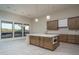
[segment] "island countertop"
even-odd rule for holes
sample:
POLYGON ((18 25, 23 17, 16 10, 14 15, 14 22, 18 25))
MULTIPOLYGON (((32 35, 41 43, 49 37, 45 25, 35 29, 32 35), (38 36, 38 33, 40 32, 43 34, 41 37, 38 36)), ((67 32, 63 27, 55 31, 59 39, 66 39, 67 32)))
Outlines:
POLYGON ((27 34, 30 36, 37 36, 48 37, 52 37, 59 36, 59 34, 27 34))

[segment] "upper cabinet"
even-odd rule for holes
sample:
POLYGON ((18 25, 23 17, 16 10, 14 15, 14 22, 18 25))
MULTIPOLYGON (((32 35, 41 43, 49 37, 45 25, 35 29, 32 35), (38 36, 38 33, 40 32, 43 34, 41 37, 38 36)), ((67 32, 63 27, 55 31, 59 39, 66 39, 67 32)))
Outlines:
POLYGON ((47 30, 57 30, 58 28, 58 20, 54 20, 52 21, 48 21, 47 24, 47 30))
POLYGON ((79 16, 75 17, 72 17, 67 19, 59 20, 48 21, 47 24, 47 30, 58 30, 58 28, 68 28, 70 30, 79 30, 79 16))
POLYGON ((73 18, 68 18, 68 26, 69 30, 79 30, 79 17, 71 17, 73 18))
POLYGON ((67 25, 68 21, 68 19, 64 19, 62 20, 58 20, 58 27, 68 27, 68 23, 67 25))

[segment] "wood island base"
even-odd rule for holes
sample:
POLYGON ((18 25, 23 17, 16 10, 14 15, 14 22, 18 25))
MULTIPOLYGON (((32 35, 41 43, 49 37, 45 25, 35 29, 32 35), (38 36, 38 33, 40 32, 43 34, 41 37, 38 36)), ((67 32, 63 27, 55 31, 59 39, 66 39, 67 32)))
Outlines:
POLYGON ((59 41, 58 36, 54 37, 48 37, 36 36, 29 36, 30 44, 33 45, 43 48, 53 51, 59 46, 59 41), (53 39, 54 39, 54 40, 53 41, 53 39))

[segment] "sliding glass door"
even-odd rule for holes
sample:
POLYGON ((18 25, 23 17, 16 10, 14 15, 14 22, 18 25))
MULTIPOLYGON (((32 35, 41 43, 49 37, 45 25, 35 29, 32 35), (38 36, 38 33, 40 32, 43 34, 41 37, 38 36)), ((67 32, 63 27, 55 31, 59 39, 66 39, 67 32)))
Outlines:
POLYGON ((13 36, 13 28, 12 24, 13 26, 12 22, 1 21, 1 36, 2 40, 4 38, 12 38, 13 36))
POLYGON ((9 38, 13 38, 14 35, 14 39, 16 37, 18 37, 26 36, 26 34, 29 34, 30 28, 29 29, 29 24, 16 23, 5 21, 1 21, 1 39, 2 39, 6 38, 4 39, 9 38), (13 33, 14 33, 14 34, 13 35, 13 33))
POLYGON ((30 28, 29 29, 29 24, 25 24, 23 30, 24 28, 24 36, 26 36, 26 34, 29 34, 30 28))
POLYGON ((14 37, 22 37, 22 24, 18 23, 14 23, 14 37))

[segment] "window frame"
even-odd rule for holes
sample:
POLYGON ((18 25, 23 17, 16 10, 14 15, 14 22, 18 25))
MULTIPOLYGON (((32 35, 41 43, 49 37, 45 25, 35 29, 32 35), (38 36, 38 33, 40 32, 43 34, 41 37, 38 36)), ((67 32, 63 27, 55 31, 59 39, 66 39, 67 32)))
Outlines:
POLYGON ((13 38, 13 22, 9 21, 1 21, 1 39, 12 38, 13 38), (11 23, 12 25, 12 37, 8 37, 2 38, 2 23, 11 23))
MULTIPOLYGON (((0 37, 2 39, 8 39, 12 40, 18 38, 22 37, 20 38, 27 36, 25 35, 24 34, 25 31, 23 29, 25 28, 22 26, 27 25, 29 26, 29 34, 30 32, 30 24, 25 23, 27 24, 24 23, 12 21, 1 20, 0 23, 1 24, 0 29, 1 32, 0 33, 1 34, 0 37), (11 35, 13 36, 9 37, 5 36, 5 38, 2 38, 2 23, 8 23, 12 24, 12 34, 11 35), (17 36, 16 38, 15 34, 15 30, 14 32, 15 26, 15 24, 21 24, 22 25, 21 29, 22 33, 21 31, 21 36, 17 36)), ((28 34, 28 33, 27 32, 27 34, 28 34)), ((5 35, 6 35, 6 34, 5 33, 5 35)))
MULTIPOLYGON (((26 36, 26 33, 25 27, 23 27, 23 36, 26 36)), ((27 33, 28 35, 30 32, 30 25, 28 24, 22 24, 25 26, 28 25, 29 27, 29 33, 27 33)))
MULTIPOLYGON (((13 27, 14 27, 13 30, 15 30, 15 29, 15 24, 19 24, 22 25, 22 23, 14 22, 13 27)), ((23 34, 20 35, 22 36, 15 36, 15 31, 14 32, 14 38, 17 37, 23 37, 23 34)), ((22 30, 22 26, 21 29, 22 33, 23 31, 22 30)))

